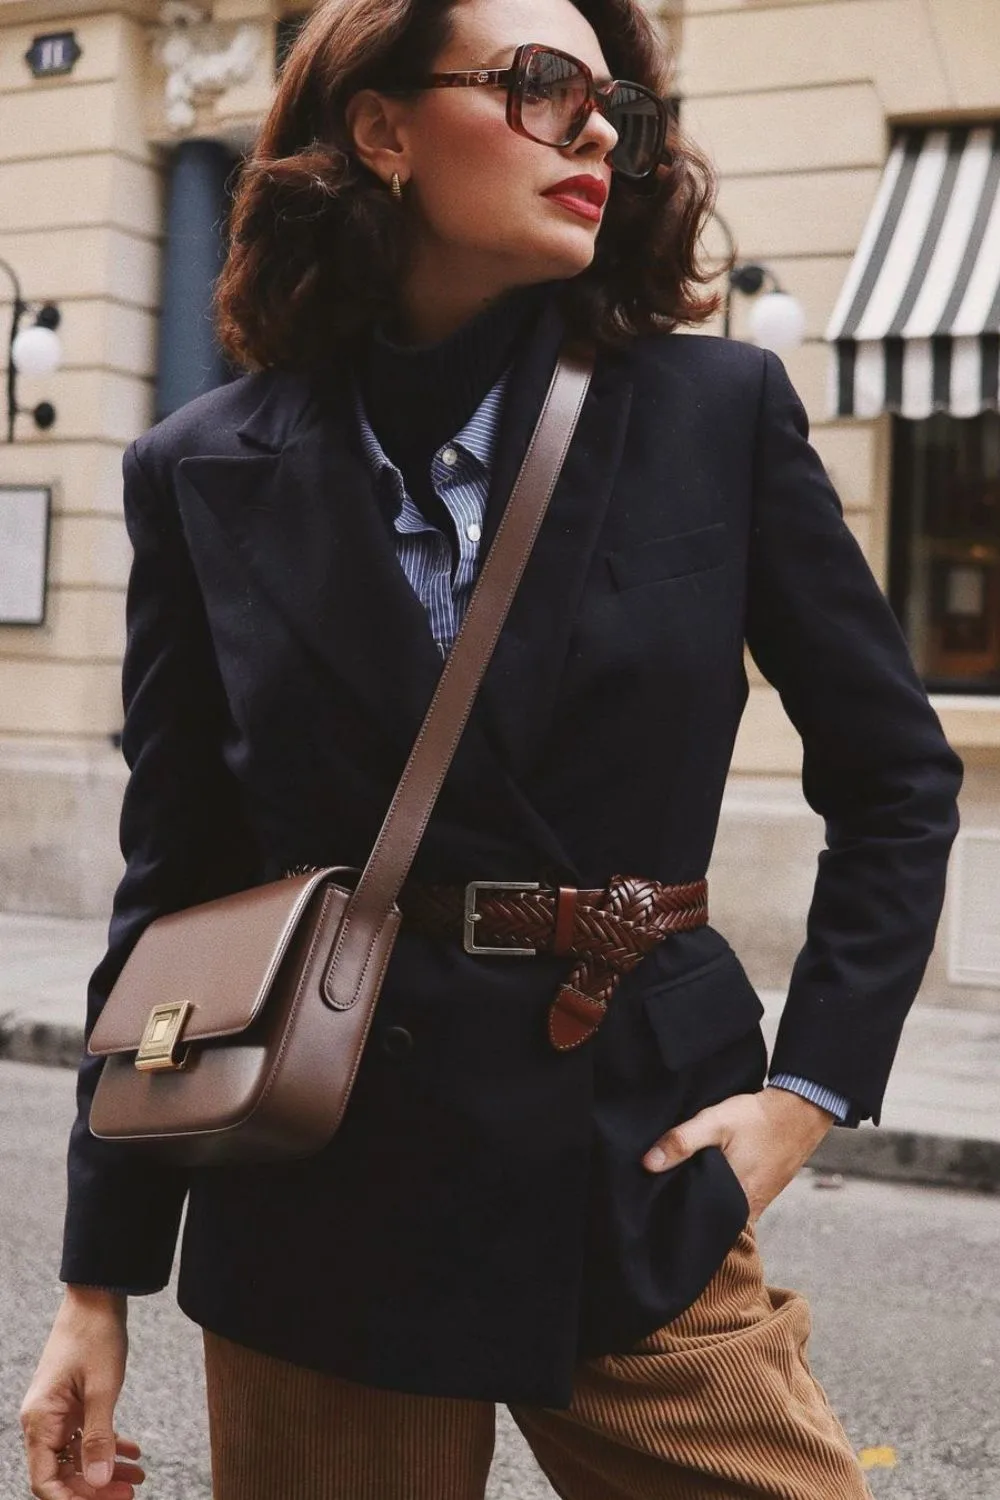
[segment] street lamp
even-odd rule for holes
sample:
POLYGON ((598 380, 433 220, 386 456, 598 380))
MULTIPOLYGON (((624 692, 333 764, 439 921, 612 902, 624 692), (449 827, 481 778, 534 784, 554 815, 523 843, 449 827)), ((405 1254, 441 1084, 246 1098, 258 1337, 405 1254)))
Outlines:
MULTIPOLYGON (((12 267, 0 258, 0 268, 8 274, 14 290, 13 314, 10 335, 7 374, 7 443, 14 443, 15 417, 29 409, 18 407, 16 390, 17 374, 44 375, 56 370, 61 360, 61 343, 55 331, 62 319, 59 310, 53 303, 46 303, 37 310, 34 324, 21 330, 21 319, 33 309, 23 298, 19 281, 12 267)), ((50 428, 56 420, 56 410, 50 402, 41 402, 30 410, 36 425, 41 431, 50 428)))
MULTIPOLYGON (((782 290, 770 267, 754 262, 732 264, 728 274, 724 310, 723 334, 731 338, 732 295, 736 291, 748 296, 756 296, 767 280, 771 289, 754 303, 749 318, 751 338, 756 345, 778 351, 799 346, 803 341, 806 323, 804 310, 798 300, 782 290)), ((717 212, 713 215, 728 239, 730 262, 736 258, 735 240, 727 223, 717 212)))

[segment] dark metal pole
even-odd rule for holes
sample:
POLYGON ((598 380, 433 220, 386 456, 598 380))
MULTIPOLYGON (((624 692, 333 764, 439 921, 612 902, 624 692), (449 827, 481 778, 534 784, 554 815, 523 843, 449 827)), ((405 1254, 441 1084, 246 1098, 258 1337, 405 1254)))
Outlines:
POLYGON ((728 248, 728 263, 726 267, 726 288, 723 315, 723 336, 727 338, 731 336, 732 293, 733 289, 732 275, 736 254, 736 246, 735 239, 729 225, 722 215, 716 209, 712 215, 726 237, 728 248))
POLYGON ((722 229, 728 244, 728 255, 726 289, 724 301, 723 336, 727 338, 731 337, 731 326, 733 295, 734 291, 739 291, 749 296, 757 295, 766 280, 770 280, 773 292, 778 292, 782 290, 773 272, 767 266, 753 262, 738 263, 736 242, 728 223, 716 210, 712 216, 722 229))
POLYGON ((20 282, 12 267, 5 261, 0 258, 0 268, 8 274, 14 289, 13 313, 8 348, 8 358, 6 388, 8 426, 7 435, 7 443, 13 443, 15 419, 18 412, 16 389, 17 372, 13 356, 13 346, 19 330, 20 321, 27 307, 22 297, 20 282))

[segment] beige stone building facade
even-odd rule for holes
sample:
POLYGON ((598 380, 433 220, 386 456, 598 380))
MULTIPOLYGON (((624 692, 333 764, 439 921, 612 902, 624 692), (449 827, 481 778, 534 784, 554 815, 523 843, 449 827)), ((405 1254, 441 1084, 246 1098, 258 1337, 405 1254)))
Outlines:
MULTIPOLYGON (((849 520, 880 582, 890 587, 912 475, 901 471, 906 446, 923 426, 882 410, 865 417, 835 417, 833 348, 824 338, 879 195, 894 142, 903 127, 994 126, 1000 121, 1000 7, 992 0, 687 0, 682 19, 679 87, 685 125, 709 152, 720 174, 719 211, 734 233, 741 259, 764 264, 806 310, 806 340, 782 356, 810 414, 813 439, 842 498, 849 520)), ((738 947, 751 949, 759 974, 777 983, 793 930, 801 931, 812 863, 823 834, 798 791, 799 743, 772 690, 754 680, 735 759, 714 874, 717 900, 738 947)), ((958 674, 931 695, 951 741, 966 762, 960 839, 952 869, 946 913, 923 996, 936 1002, 991 1006, 1000 1004, 1000 694, 958 674)), ((1000 548, 1000 510, 993 507, 978 546, 995 560, 1000 548)), ((972 478, 994 502, 1000 471, 994 461, 972 478)), ((733 333, 745 332, 749 299, 734 298, 733 333)), ((995 451, 997 415, 995 410, 978 419, 995 451)), ((985 602, 994 635, 1000 622, 1000 602, 994 593, 985 602)), ((991 176, 976 207, 1000 204, 991 176)), ((942 414, 936 423, 957 433, 968 421, 942 414)), ((993 286, 1000 284, 1000 253, 993 252, 993 286)), ((719 234, 708 241, 721 253, 725 242, 719 234)))
MULTIPOLYGON (((27 302, 59 304, 64 355, 58 372, 19 381, 21 406, 51 400, 57 421, 40 432, 27 412, 16 419, 16 442, 0 446, 0 508, 5 486, 51 486, 52 510, 45 624, 0 626, 0 908, 104 915, 118 872, 117 817, 124 775, 114 738, 120 727, 119 677, 129 550, 119 514, 122 447, 156 417, 165 380, 158 324, 165 291, 165 246, 179 143, 216 142, 237 158, 266 106, 273 80, 280 18, 264 0, 217 0, 210 12, 182 0, 93 10, 81 0, 0 0, 0 258, 17 270, 27 302), (80 50, 71 72, 36 78, 24 57, 39 37, 69 32, 80 50)), ((924 428, 875 404, 862 416, 833 414, 834 352, 825 335, 859 251, 900 129, 1000 123, 1000 4, 983 0, 675 0, 662 17, 680 52, 678 87, 684 124, 709 152, 721 176, 718 211, 735 238, 741 261, 759 262, 806 309, 806 340, 783 356, 811 416, 812 434, 879 581, 898 591, 899 560, 925 544, 906 507, 924 428)), ((823 829, 801 798, 799 742, 771 688, 753 676, 713 870, 714 916, 763 985, 784 983, 799 940, 823 829)), ((942 931, 923 997, 934 1002, 1000 1006, 1000 679, 992 692, 988 647, 932 690, 946 730, 967 763, 961 842, 942 931)), ((987 623, 945 621, 973 650, 975 630, 1000 629, 989 556, 978 572, 960 557, 946 585, 968 612, 978 603, 987 623)), ((1000 483, 990 464, 996 410, 975 418, 979 469, 964 477, 990 498, 1000 483)), ((968 420, 939 409, 932 429, 946 445, 969 431, 968 420)), ((732 302, 734 336, 746 336, 750 300, 736 293, 732 302)), ((1000 512, 993 510, 978 543, 1000 554, 1000 512)), ((705 236, 708 250, 721 255, 726 240, 718 223, 705 236)), ((10 294, 0 273, 0 329, 6 329, 10 294)))
MULTIPOLYGON (((114 739, 121 727, 120 664, 124 638, 124 593, 131 554, 121 517, 121 457, 124 446, 154 420, 169 172, 179 140, 215 139, 238 152, 266 108, 273 82, 276 20, 269 7, 219 0, 210 18, 190 5, 124 4, 111 9, 29 0, 0 0, 0 257, 17 271, 25 301, 59 305, 63 363, 52 376, 19 379, 19 404, 26 408, 45 398, 57 408, 54 427, 39 432, 28 414, 17 417, 14 444, 0 444, 0 486, 51 486, 52 506, 45 624, 0 627, 0 909, 101 915, 118 876, 117 823, 124 773, 114 739), (81 54, 70 73, 35 79, 25 57, 36 37, 72 32, 81 54)), ((11 290, 0 273, 0 328, 7 332, 11 290)))

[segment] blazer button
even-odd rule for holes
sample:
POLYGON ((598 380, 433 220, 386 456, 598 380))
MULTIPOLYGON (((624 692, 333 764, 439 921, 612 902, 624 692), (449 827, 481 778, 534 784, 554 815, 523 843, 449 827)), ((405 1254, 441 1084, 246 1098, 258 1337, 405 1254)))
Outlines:
POLYGON ((382 1041, 383 1050, 391 1057, 401 1059, 407 1056, 412 1050, 414 1046, 414 1040, 411 1033, 405 1028, 400 1026, 391 1026, 385 1030, 382 1041))

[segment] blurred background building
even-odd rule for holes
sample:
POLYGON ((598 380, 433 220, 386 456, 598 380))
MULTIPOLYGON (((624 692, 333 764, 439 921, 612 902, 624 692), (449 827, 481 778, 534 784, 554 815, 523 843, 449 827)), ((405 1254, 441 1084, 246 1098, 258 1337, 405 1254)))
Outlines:
MULTIPOLYGON (((780 351, 811 415, 812 433, 867 557, 890 597, 967 776, 946 917, 923 997, 936 1003, 1000 1008, 1000 3, 993 0, 675 0, 661 11, 678 52, 677 107, 720 171, 718 210, 705 244, 721 260, 732 237, 741 262, 728 307, 733 337, 762 336, 753 309, 777 286, 805 311, 803 340, 780 351)), ((275 11, 267 0, 166 1, 127 0, 100 10, 92 0, 0 0, 0 331, 18 314, 21 338, 12 443, 0 429, 0 910, 105 916, 121 865, 115 838, 124 771, 117 745, 128 545, 120 515, 121 449, 154 420, 229 376, 212 341, 208 296, 219 266, 229 189, 269 98, 277 66, 302 17, 275 11)), ((801 935, 822 828, 801 797, 799 742, 772 690, 754 674, 712 872, 715 921, 736 945, 760 985, 783 984, 801 935)))

